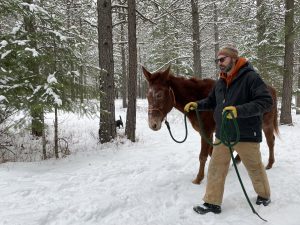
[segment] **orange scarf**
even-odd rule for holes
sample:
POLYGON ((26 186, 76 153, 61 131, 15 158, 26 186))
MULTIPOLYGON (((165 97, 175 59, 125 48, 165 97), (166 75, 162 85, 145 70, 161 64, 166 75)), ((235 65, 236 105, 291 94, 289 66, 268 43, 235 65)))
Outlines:
POLYGON ((243 66, 247 63, 247 59, 245 58, 239 57, 233 69, 232 68, 232 72, 229 74, 222 72, 220 74, 220 78, 224 79, 226 81, 227 85, 227 88, 231 83, 234 78, 235 78, 238 73, 238 72, 242 66, 243 66))

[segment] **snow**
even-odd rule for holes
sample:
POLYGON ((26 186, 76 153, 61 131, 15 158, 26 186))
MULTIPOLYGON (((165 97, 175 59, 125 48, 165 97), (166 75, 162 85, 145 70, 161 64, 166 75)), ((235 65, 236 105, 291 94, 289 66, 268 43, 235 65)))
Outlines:
POLYGON ((33 94, 32 96, 39 92, 39 91, 42 87, 43 86, 39 85, 34 89, 33 94))
POLYGON ((59 95, 56 94, 54 90, 50 87, 49 88, 46 84, 45 88, 46 92, 45 90, 45 95, 47 95, 54 100, 54 101, 57 106, 61 106, 62 105, 62 101, 59 95))
POLYGON ((30 48, 26 47, 25 50, 26 51, 30 51, 31 52, 33 57, 37 57, 39 54, 36 49, 32 48, 30 48))
POLYGON ((78 77, 80 77, 80 72, 76 70, 71 72, 73 73, 71 74, 73 74, 78 77))
POLYGON ((22 46, 26 45, 29 41, 30 43, 30 40, 17 40, 12 42, 14 44, 16 44, 22 46))
POLYGON ((5 96, 1 95, 0 96, 0 104, 2 101, 6 101, 7 103, 7 98, 5 96))
MULTIPOLYGON (((7 72, 4 68, 0 67, 1 71, 3 72, 7 72)), ((1 79, 0 81, 2 81, 1 79)))
POLYGON ((21 29, 22 23, 23 22, 17 21, 15 27, 12 28, 12 30, 11 34, 15 34, 14 35, 21 29))
POLYGON ((0 49, 4 48, 8 43, 6 40, 2 40, 1 42, 0 40, 0 49))
POLYGON ((12 52, 12 50, 9 50, 1 54, 1 59, 4 59, 8 54, 12 52))
POLYGON ((68 38, 69 37, 65 36, 59 32, 54 30, 49 31, 54 34, 58 37, 59 37, 61 41, 64 41, 68 39, 68 38))
MULTIPOLYGON (((205 191, 206 179, 199 185, 195 185, 191 182, 198 170, 199 138, 198 134, 188 125, 189 132, 187 141, 181 145, 172 141, 165 126, 159 131, 155 132, 149 129, 147 123, 147 102, 141 99, 137 103, 137 127, 136 132, 137 142, 133 143, 123 138, 125 129, 118 129, 119 138, 111 143, 99 145, 97 138, 99 120, 96 114, 94 118, 78 117, 72 114, 59 114, 60 136, 70 139, 69 145, 72 155, 58 160, 54 159, 36 162, 15 162, 0 164, 0 224, 7 225, 137 225, 206 225, 215 224, 222 225, 241 224, 246 225, 261 224, 284 225, 300 225, 300 194, 299 183, 300 179, 299 146, 300 116, 293 114, 294 126, 280 126, 281 138, 276 139, 274 168, 267 171, 272 191, 272 203, 267 207, 254 205, 256 195, 243 165, 238 166, 244 183, 250 199, 258 213, 270 222, 266 223, 253 214, 243 194, 233 167, 229 171, 226 182, 221 214, 217 215, 213 214, 200 215, 191 210, 194 205, 202 204, 202 198, 205 191)), ((172 110, 167 117, 176 138, 181 139, 184 135, 183 115, 176 110, 172 110)), ((120 116, 126 122, 126 111, 121 106, 121 100, 116 100, 116 119, 120 116)), ((263 161, 267 162, 268 152, 265 140, 261 145, 263 161)), ((53 115, 47 115, 47 123, 53 131, 53 115)))
POLYGON ((22 2, 24 3, 20 3, 20 5, 22 5, 24 7, 28 7, 31 12, 38 12, 36 13, 40 12, 41 13, 49 16, 49 13, 41 7, 35 4, 33 4, 22 2))
POLYGON ((49 74, 49 76, 47 78, 47 82, 50 84, 54 84, 58 83, 56 78, 55 77, 55 73, 57 72, 52 73, 54 74, 49 74))

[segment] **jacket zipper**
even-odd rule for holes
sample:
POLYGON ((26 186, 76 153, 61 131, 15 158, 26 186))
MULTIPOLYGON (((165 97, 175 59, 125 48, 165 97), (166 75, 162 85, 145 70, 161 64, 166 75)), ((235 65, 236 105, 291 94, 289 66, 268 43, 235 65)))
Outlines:
POLYGON ((224 95, 223 104, 223 108, 225 105, 228 92, 228 87, 226 83, 226 87, 224 95))

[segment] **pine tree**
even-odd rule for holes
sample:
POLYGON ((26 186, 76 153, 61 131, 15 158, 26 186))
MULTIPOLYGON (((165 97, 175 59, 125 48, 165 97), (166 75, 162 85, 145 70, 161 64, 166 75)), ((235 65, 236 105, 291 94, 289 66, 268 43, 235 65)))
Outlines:
POLYGON ((99 67, 101 68, 100 75, 100 90, 103 95, 101 96, 100 109, 100 120, 99 137, 101 143, 105 143, 110 141, 115 138, 116 134, 115 119, 115 106, 114 102, 115 98, 114 73, 113 49, 112 28, 112 21, 111 0, 97 0, 98 18, 98 40, 99 62, 99 67))
POLYGON ((53 7, 53 1, 49 2, 9 0, 1 4, 1 10, 5 8, 7 14, 1 12, 1 21, 7 21, 7 25, 2 22, 0 40, 1 67, 0 74, 0 88, 6 101, 2 101, 6 108, 9 107, 14 110, 23 110, 25 120, 30 114, 33 119, 32 128, 34 135, 44 136, 44 113, 51 112, 57 109, 68 111, 80 111, 84 108, 84 112, 91 111, 95 111, 95 107, 89 104, 88 110, 83 103, 77 105, 77 99, 80 99, 80 90, 95 90, 95 87, 87 89, 85 83, 76 82, 75 77, 80 77, 80 69, 85 62, 80 54, 82 51, 81 47, 84 39, 80 37, 80 32, 75 28, 65 29, 64 24, 65 19, 63 11, 58 8, 53 7), (77 90, 78 94, 72 99, 73 94, 72 90, 77 90))

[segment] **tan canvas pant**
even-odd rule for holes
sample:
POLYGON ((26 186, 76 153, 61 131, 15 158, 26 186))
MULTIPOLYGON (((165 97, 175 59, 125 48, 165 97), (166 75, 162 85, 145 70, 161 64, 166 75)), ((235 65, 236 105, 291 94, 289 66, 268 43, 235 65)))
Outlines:
MULTIPOLYGON (((206 191, 204 198, 203 197, 204 202, 217 205, 221 205, 223 197, 225 180, 227 175, 230 163, 231 158, 229 150, 225 145, 221 144, 216 146, 215 145, 209 165, 208 172, 206 191)), ((260 143, 250 142, 240 142, 234 146, 234 150, 238 153, 242 161, 245 166, 250 177, 255 191, 259 196, 266 198, 270 197, 270 189, 268 180, 266 172, 264 166, 262 162, 260 151, 260 143)), ((220 142, 217 139, 216 142, 220 142)))

